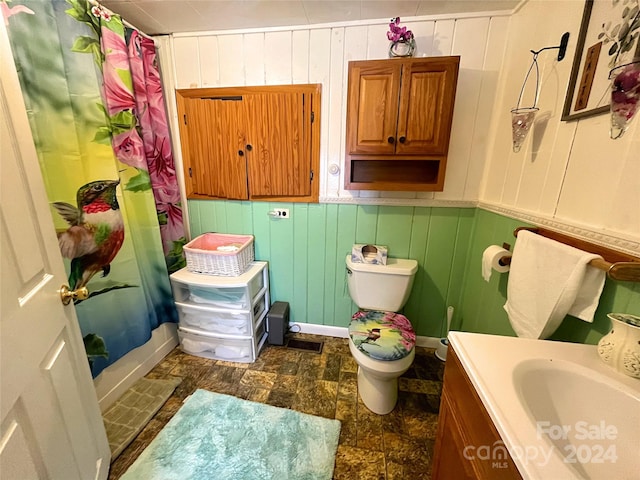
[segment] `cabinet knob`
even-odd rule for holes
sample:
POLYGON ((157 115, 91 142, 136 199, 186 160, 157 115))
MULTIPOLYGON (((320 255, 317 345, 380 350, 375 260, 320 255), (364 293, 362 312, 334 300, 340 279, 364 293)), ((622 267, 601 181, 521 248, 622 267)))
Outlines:
POLYGON ((388 137, 388 143, 390 144, 394 144, 395 140, 394 137, 390 137, 392 136, 388 137))
POLYGON ((399 142, 403 144, 405 143, 406 139, 406 137, 402 136, 400 137, 399 138, 399 142))
POLYGON ((247 144, 246 146, 246 150, 248 151, 252 151, 252 146, 251 144, 247 144))
POLYGON ((239 150, 238 153, 239 156, 244 156, 244 152, 243 150, 239 150))

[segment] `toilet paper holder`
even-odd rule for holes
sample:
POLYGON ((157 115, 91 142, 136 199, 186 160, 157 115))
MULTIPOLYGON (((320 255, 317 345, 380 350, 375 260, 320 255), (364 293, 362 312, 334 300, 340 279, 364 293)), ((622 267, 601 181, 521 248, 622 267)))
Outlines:
POLYGON ((511 256, 504 256, 499 259, 499 264, 502 266, 509 266, 511 262, 511 256))
MULTIPOLYGON (((501 266, 506 266, 510 265, 512 256, 510 255, 506 255, 502 257, 501 257, 498 262, 501 266)), ((511 245, 505 242, 502 246, 505 250, 509 250, 510 252, 511 245)))

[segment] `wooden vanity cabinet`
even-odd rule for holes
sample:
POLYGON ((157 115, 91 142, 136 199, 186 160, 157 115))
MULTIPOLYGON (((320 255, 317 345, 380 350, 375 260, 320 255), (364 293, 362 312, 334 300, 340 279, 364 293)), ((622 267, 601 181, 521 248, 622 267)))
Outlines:
POLYGON ((227 199, 308 202, 317 202, 319 193, 317 173, 319 169, 320 111, 320 85, 288 85, 280 86, 212 88, 208 89, 186 89, 177 91, 177 102, 187 198, 223 198, 227 199))
POLYGON ((435 446, 432 474, 432 480, 468 479, 505 480, 513 480, 522 478, 500 437, 489 415, 454 351, 450 345, 447 355, 440 408, 438 429, 435 446))
POLYGON ((349 78, 348 82, 345 187, 349 189, 378 190, 442 191, 443 186, 459 66, 459 56, 363 61, 349 62, 349 78))

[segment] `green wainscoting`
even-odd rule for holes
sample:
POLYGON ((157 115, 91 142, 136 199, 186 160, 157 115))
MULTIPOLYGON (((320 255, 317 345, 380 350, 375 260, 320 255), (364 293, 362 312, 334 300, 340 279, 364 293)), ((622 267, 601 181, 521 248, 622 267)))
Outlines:
POLYGON ((420 263, 411 295, 404 312, 411 320, 418 335, 440 337, 446 324, 445 319, 447 305, 459 306, 462 293, 462 282, 467 262, 467 255, 476 209, 452 208, 365 206, 338 204, 310 204, 190 200, 189 205, 190 225, 192 237, 212 231, 255 235, 255 254, 257 259, 269 262, 272 301, 289 301, 293 322, 346 327, 356 307, 350 299, 346 284, 345 258, 354 243, 371 243, 388 246, 391 257, 416 259, 420 263), (275 207, 290 209, 291 219, 274 219, 267 214, 275 207))
MULTIPOLYGON (((494 272, 489 283, 482 280, 481 261, 483 249, 492 244, 514 243, 513 230, 523 222, 480 209, 348 205, 344 204, 307 204, 225 201, 202 201, 190 200, 189 205, 191 236, 211 231, 254 234, 256 259, 269 261, 272 301, 289 301, 292 322, 346 327, 356 307, 350 299, 346 286, 345 258, 354 243, 372 243, 389 246, 390 257, 415 258, 420 265, 405 313, 412 322, 418 335, 440 338, 446 326, 445 316, 448 304, 455 307, 452 329, 514 336, 504 308, 508 274, 499 275, 494 272), (275 207, 290 209, 291 220, 274 219, 267 214, 275 207)), ((611 311, 640 313, 640 283, 607 281, 593 325, 568 316, 552 338, 583 343, 596 343, 610 328, 606 314, 611 311)))
MULTIPOLYGON (((459 330, 515 336, 503 307, 506 298, 508 274, 492 274, 490 282, 485 282, 480 275, 482 253, 487 246, 493 244, 501 245, 505 242, 513 246, 515 239, 512 234, 515 228, 526 224, 522 222, 487 211, 478 209, 475 220, 475 226, 468 257, 468 266, 463 284, 463 291, 461 309, 454 325, 459 330)), ((638 314, 640 310, 640 284, 632 282, 619 282, 607 279, 593 323, 587 323, 568 315, 551 339, 594 344, 610 329, 610 323, 606 315, 611 312, 624 312, 638 314)))

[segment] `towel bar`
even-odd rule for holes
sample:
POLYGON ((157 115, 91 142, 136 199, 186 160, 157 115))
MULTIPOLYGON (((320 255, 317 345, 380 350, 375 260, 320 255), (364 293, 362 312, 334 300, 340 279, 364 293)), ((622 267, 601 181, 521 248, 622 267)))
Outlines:
MULTIPOLYGON (((579 239, 551 230, 539 227, 518 227, 514 231, 515 238, 520 230, 527 230, 551 239, 574 247, 587 252, 597 254, 603 257, 603 259, 594 259, 589 264, 594 267, 606 271, 608 277, 614 280, 640 282, 640 257, 637 257, 579 239)), ((500 259, 500 262, 507 266, 511 261, 511 256, 506 256, 500 259)))

